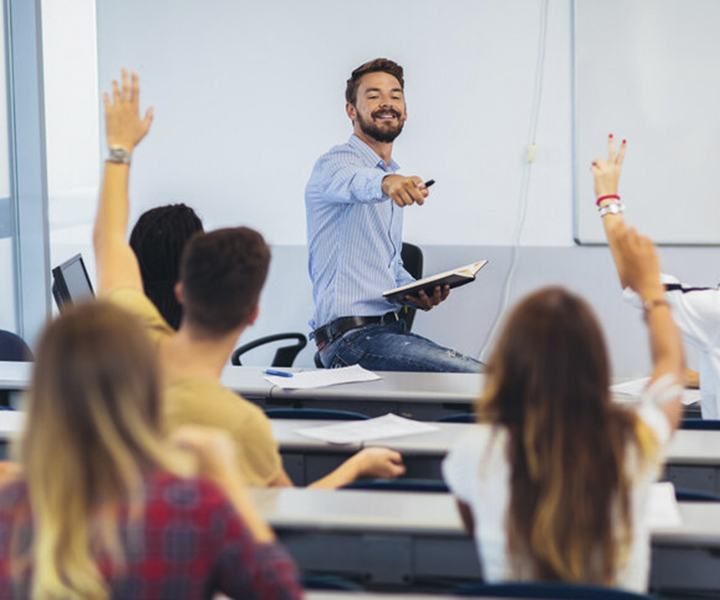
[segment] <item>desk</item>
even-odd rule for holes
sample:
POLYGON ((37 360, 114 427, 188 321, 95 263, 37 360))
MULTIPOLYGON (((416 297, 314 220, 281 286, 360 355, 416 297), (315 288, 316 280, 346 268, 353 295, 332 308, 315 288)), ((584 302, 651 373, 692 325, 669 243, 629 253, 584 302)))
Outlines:
MULTIPOLYGON (((221 381, 225 386, 264 408, 282 407, 329 408, 352 410, 372 416, 379 416, 391 412, 420 420, 434 420, 451 414, 471 412, 484 381, 483 375, 459 373, 417 373, 379 372, 381 380, 332 386, 307 390, 285 390, 274 386, 264 379, 264 367, 226 366, 221 375, 221 381)), ((31 375, 31 363, 13 362, 0 362, 0 390, 25 390, 29 384, 31 375)))
POLYGON ((432 373, 378 372, 382 379, 372 381, 346 384, 306 390, 284 390, 276 387, 271 390, 268 406, 290 406, 312 408, 328 408, 352 410, 371 416, 379 416, 390 412, 420 420, 433 420, 451 414, 471 412, 483 384, 483 375, 462 373, 432 373))
POLYGON ((420 373, 378 372, 382 379, 372 381, 353 383, 303 390, 288 390, 273 386, 262 378, 262 369, 255 367, 226 367, 221 377, 223 384, 264 408, 283 407, 340 409, 351 410, 372 416, 380 416, 390 412, 421 420, 434 420, 443 416, 471 411, 482 385, 482 375, 461 373, 420 373))
MULTIPOLYGON (((437 479, 441 477, 440 465, 445 455, 455 442, 472 425, 451 423, 434 423, 438 431, 340 446, 305 437, 297 433, 298 429, 332 424, 328 421, 281 419, 271 419, 273 433, 279 444, 287 472, 298 485, 305 485, 320 478, 363 447, 382 446, 402 452, 407 469, 407 477, 437 479)), ((679 489, 697 490, 720 495, 720 431, 678 430, 669 446, 665 477, 679 489)))
MULTIPOLYGON (((452 495, 434 494, 296 489, 280 489, 253 489, 252 494, 262 513, 303 569, 354 577, 373 587, 421 587, 431 581, 442 581, 450 584, 480 577, 481 573, 473 541, 463 529, 452 495)), ((651 588, 656 589, 720 591, 720 503, 680 503, 683 525, 677 528, 657 529, 652 533, 653 557, 651 588)))

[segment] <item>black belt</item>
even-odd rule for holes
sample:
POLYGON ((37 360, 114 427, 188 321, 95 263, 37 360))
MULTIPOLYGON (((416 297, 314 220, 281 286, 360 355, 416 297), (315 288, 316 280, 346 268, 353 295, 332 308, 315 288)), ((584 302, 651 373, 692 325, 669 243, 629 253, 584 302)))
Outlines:
POLYGON ((348 331, 370 324, 380 324, 382 325, 400 320, 400 316, 395 312, 389 312, 381 316, 369 316, 363 317, 359 316, 345 317, 341 317, 313 331, 314 338, 319 350, 322 350, 326 344, 341 336, 348 331))

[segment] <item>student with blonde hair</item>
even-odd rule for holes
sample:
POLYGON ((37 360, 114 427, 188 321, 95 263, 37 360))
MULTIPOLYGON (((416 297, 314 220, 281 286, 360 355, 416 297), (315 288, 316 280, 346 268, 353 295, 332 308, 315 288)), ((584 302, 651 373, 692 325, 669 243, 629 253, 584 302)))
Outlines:
POLYGON ((137 319, 116 306, 102 301, 75 306, 48 326, 39 344, 27 408, 26 423, 19 447, 21 473, 0 489, 0 598, 67 599, 154 599, 211 598, 216 591, 234 598, 287 598, 300 596, 293 563, 274 539, 273 533, 255 511, 238 476, 232 444, 220 432, 192 429, 178 434, 185 451, 161 437, 160 385, 156 353, 137 319))
POLYGON ((633 230, 617 231, 614 250, 624 263, 624 281, 643 299, 653 362, 652 377, 637 411, 613 404, 609 391, 610 377, 609 361, 600 326, 589 305, 578 296, 560 287, 543 288, 522 300, 509 315, 486 371, 486 387, 478 403, 479 425, 450 452, 443 466, 445 478, 457 498, 467 525, 474 533, 487 581, 524 580, 615 586, 638 591, 647 590, 650 558, 649 529, 644 519, 650 483, 659 476, 665 448, 681 416, 680 392, 684 361, 680 338, 660 283, 658 257, 651 242, 633 230))

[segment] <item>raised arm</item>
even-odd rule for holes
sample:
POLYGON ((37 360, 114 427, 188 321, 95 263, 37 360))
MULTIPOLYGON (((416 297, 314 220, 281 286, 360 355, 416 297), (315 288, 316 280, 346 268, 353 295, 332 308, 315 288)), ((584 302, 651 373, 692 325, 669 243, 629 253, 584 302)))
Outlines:
POLYGON ((105 296, 115 289, 123 287, 142 289, 142 280, 136 257, 126 240, 129 206, 128 188, 130 161, 134 149, 147 133, 152 121, 152 108, 148 109, 143 119, 139 113, 139 82, 137 74, 128 75, 127 69, 122 71, 122 89, 115 80, 112 84, 112 99, 104 93, 107 145, 111 156, 105 163, 104 174, 93 236, 99 295, 105 296))
POLYGON ((616 267, 621 285, 623 289, 628 286, 625 280, 623 260, 617 249, 617 236, 624 231, 625 225, 618 194, 618 183, 626 148, 626 141, 622 141, 619 151, 616 152, 614 137, 611 133, 608 138, 608 160, 596 159, 592 162, 591 168, 594 178, 594 185, 596 200, 599 200, 597 208, 609 210, 602 218, 603 224, 608 242, 616 267), (609 212, 613 209, 618 209, 618 212, 609 212))
MULTIPOLYGON (((680 335, 672 316, 671 308, 664 296, 664 289, 660 281, 660 267, 656 249, 649 239, 639 234, 633 228, 625 228, 614 232, 615 250, 623 266, 625 283, 638 294, 643 304, 645 318, 648 326, 650 347, 653 364, 652 381, 669 374, 681 385, 684 380, 685 369, 683 348, 680 335)), ((673 428, 677 427, 682 411, 679 394, 660 405, 673 428)))

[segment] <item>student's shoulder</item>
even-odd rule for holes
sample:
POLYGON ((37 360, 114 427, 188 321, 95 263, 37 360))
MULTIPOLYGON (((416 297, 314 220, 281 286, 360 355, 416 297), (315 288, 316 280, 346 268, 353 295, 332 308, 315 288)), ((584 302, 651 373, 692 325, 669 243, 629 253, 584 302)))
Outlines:
POLYGON ((159 337, 172 335, 174 331, 162 316, 157 308, 142 290, 129 287, 124 287, 113 290, 108 294, 107 299, 114 304, 126 310, 139 318, 148 329, 152 333, 153 337, 159 337))
POLYGON ((263 425, 269 423, 267 416, 260 408, 224 386, 217 380, 206 378, 188 378, 169 381, 165 389, 165 415, 171 427, 188 423, 192 423, 229 429, 240 427, 246 427, 250 424, 263 425))

